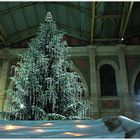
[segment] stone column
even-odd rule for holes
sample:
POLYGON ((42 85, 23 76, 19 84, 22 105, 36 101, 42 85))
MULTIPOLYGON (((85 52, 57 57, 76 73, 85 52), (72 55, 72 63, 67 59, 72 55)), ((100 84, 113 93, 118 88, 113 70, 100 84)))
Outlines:
POLYGON ((0 75, 0 112, 3 111, 3 107, 5 95, 4 90, 5 92, 7 78, 8 76, 9 64, 9 60, 5 58, 4 57, 3 62, 0 75))
POLYGON ((129 117, 132 117, 132 102, 131 98, 129 94, 128 82, 127 75, 126 67, 125 54, 125 45, 121 44, 119 45, 118 46, 118 52, 119 64, 120 68, 119 87, 120 103, 121 107, 120 105, 121 109, 121 114, 129 117))
POLYGON ((88 46, 89 57, 90 69, 90 96, 89 98, 91 99, 89 99, 92 104, 91 107, 90 114, 91 112, 91 117, 96 118, 100 117, 99 116, 99 108, 98 104, 99 106, 98 100, 99 100, 98 96, 97 85, 97 78, 96 63, 96 47, 94 46, 88 46))

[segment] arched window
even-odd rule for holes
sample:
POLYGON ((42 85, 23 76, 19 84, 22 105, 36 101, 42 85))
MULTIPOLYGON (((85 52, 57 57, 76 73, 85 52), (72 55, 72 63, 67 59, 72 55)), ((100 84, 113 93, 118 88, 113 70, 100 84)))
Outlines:
POLYGON ((134 88, 135 95, 140 95, 140 71, 137 76, 135 81, 134 88))
POLYGON ((135 112, 136 117, 135 115, 135 117, 139 119, 140 119, 140 112, 139 114, 140 110, 140 72, 139 72, 136 77, 134 86, 134 90, 136 97, 135 95, 135 99, 134 103, 135 101, 134 105, 136 106, 134 106, 135 112))
POLYGON ((101 91, 101 96, 116 96, 117 94, 116 81, 115 72, 114 68, 110 65, 109 64, 105 64, 101 66, 99 71, 100 75, 100 79, 101 91))
MULTIPOLYGON (((82 80, 80 76, 80 74, 78 78, 77 77, 77 82, 80 83, 86 84, 82 81, 82 80)), ((87 92, 86 94, 84 90, 81 95, 81 97, 84 97, 82 98, 86 97, 87 92)), ((67 69, 68 72, 73 72, 75 71, 71 69, 67 69)), ((85 87, 86 89, 86 85, 84 85, 85 87)), ((77 73, 77 72, 76 71, 76 73, 77 73)))

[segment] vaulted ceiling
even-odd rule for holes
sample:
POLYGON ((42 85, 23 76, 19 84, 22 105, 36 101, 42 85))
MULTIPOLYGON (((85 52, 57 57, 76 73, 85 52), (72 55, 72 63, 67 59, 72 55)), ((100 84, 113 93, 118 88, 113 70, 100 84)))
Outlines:
POLYGON ((110 44, 115 44, 123 42, 127 44, 131 44, 135 43, 140 44, 140 3, 138 2, 0 2, 0 41, 2 45, 7 46, 25 39, 30 38, 34 36, 40 23, 44 21, 45 15, 49 10, 52 14, 54 19, 58 27, 66 33, 64 34, 81 39, 86 41, 90 44, 101 44, 105 43, 110 44))

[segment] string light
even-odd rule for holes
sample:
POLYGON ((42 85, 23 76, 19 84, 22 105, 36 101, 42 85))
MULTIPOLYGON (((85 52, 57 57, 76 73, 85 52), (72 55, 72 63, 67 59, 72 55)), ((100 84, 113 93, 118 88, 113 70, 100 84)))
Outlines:
POLYGON ((23 104, 20 104, 20 107, 21 109, 25 107, 24 106, 23 104))

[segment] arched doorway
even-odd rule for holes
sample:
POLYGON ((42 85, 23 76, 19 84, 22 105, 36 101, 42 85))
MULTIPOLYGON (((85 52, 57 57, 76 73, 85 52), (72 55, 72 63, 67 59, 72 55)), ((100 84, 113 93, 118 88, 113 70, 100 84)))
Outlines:
POLYGON ((89 90, 88 85, 85 78, 78 68, 74 65, 73 64, 71 70, 77 73, 80 77, 79 81, 80 80, 82 83, 83 81, 83 85, 84 83, 86 90, 87 88, 87 91, 85 95, 85 98, 88 98, 89 94, 89 90))
POLYGON ((140 71, 139 71, 135 79, 134 88, 134 93, 135 95, 134 102, 135 114, 136 118, 140 118, 140 71))
POLYGON ((136 77, 134 87, 134 92, 136 96, 139 95, 140 95, 140 72, 139 72, 136 77))
POLYGON ((98 65, 97 66, 97 72, 98 88, 99 96, 103 98, 103 97, 105 95, 105 96, 109 96, 109 98, 112 96, 114 99, 114 97, 117 98, 120 96, 119 91, 120 87, 119 80, 120 82, 119 68, 117 64, 113 60, 107 59, 103 59, 105 60, 100 61, 98 65), (110 83, 113 79, 113 83, 112 86, 114 90, 115 88, 114 92, 115 93, 111 92, 110 93, 110 95, 106 95, 105 94, 103 95, 103 91, 102 93, 103 90, 101 86, 103 85, 103 83, 102 79, 110 81, 110 83), (114 94, 111 95, 111 94, 112 93, 114 94), (106 78, 107 76, 107 79, 106 78), (111 78, 112 77, 114 78, 111 78))
POLYGON ((115 72, 114 68, 110 65, 109 64, 105 64, 101 66, 99 70, 100 76, 101 93, 101 96, 115 96, 117 95, 116 80, 115 72))

